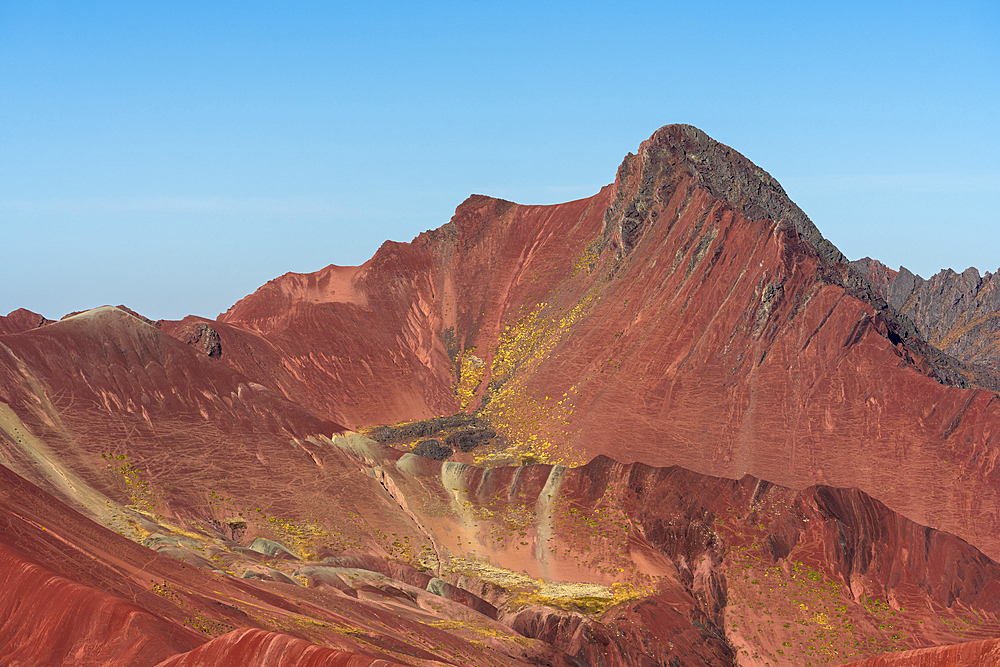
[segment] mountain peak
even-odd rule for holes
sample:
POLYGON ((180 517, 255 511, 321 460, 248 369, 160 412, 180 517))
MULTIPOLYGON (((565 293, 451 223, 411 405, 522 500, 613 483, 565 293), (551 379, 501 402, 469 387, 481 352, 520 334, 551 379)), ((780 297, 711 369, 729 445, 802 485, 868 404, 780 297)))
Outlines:
POLYGON ((844 263, 847 259, 833 244, 826 240, 805 213, 790 199, 776 179, 735 150, 713 139, 703 131, 691 125, 674 124, 661 127, 639 146, 638 155, 628 154, 619 168, 616 180, 617 195, 605 219, 605 244, 610 242, 620 247, 625 255, 631 252, 643 228, 650 222, 649 214, 655 200, 664 201, 671 194, 684 177, 689 177, 715 197, 750 219, 769 218, 777 222, 786 221, 829 262, 844 263))

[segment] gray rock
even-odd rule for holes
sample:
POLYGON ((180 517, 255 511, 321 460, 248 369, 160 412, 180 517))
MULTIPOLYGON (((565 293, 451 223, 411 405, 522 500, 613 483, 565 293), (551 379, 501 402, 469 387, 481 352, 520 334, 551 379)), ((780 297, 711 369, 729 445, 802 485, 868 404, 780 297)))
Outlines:
POLYGON ((298 556, 279 543, 274 541, 262 538, 255 538, 248 548, 271 558, 290 558, 296 560, 300 560, 298 556))
POLYGON ((204 322, 200 322, 192 326, 185 327, 180 333, 178 337, 181 341, 203 352, 213 359, 219 359, 222 355, 222 348, 221 339, 217 331, 204 322))
POLYGON ((438 440, 433 439, 421 440, 412 451, 412 454, 439 461, 443 461, 449 459, 452 455, 454 451, 451 447, 445 446, 438 440))

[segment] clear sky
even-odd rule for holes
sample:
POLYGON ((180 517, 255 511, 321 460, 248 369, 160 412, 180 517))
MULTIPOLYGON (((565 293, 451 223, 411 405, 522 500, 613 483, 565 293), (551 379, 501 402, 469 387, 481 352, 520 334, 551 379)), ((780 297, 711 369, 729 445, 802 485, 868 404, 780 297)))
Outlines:
POLYGON ((216 315, 278 274, 365 262, 385 239, 404 241, 447 222, 457 205, 474 192, 526 203, 554 203, 589 196, 611 181, 624 155, 664 123, 688 122, 736 149, 776 177, 827 237, 852 259, 868 255, 928 277, 941 268, 998 270, 1000 259, 1000 10, 999 2, 768 2, 533 3, 59 2, 0 0, 0 313, 23 306, 52 318, 103 304, 123 303, 153 319, 216 315))

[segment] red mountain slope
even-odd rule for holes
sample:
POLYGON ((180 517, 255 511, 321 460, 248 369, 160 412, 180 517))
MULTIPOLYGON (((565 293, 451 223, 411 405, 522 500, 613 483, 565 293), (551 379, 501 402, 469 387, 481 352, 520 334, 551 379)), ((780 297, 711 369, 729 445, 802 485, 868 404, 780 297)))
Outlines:
POLYGON ((863 661, 852 663, 847 667, 991 667, 1000 663, 1000 640, 992 639, 939 647, 920 649, 876 656, 863 661))
POLYGON ((45 325, 51 323, 51 321, 38 314, 22 308, 11 312, 6 316, 0 316, 0 335, 4 334, 17 333, 37 328, 45 325))
POLYGON ((402 664, 317 646, 309 642, 286 635, 259 630, 246 629, 236 631, 213 640, 187 653, 173 657, 161 663, 156 667, 283 667, 290 664, 299 667, 406 667, 402 664))

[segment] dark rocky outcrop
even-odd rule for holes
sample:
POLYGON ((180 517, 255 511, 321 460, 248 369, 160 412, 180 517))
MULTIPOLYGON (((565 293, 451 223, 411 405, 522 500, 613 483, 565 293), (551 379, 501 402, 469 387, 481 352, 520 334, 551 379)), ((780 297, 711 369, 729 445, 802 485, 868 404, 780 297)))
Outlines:
POLYGON ((461 414, 452 415, 388 426, 381 426, 370 429, 365 433, 377 442, 385 444, 403 443, 412 441, 416 439, 442 435, 446 437, 455 431, 486 426, 479 418, 473 415, 461 414))
POLYGON ((444 461, 451 457, 454 451, 451 447, 445 446, 438 440, 430 439, 420 441, 412 451, 413 454, 439 461, 444 461))
POLYGON ((988 271, 981 276, 976 268, 968 268, 960 274, 948 268, 926 280, 901 266, 898 271, 892 271, 876 260, 865 258, 851 263, 870 274, 882 274, 886 279, 873 284, 892 307, 913 321, 921 336, 943 352, 971 366, 1000 373, 1000 278, 988 271))
POLYGON ((788 221, 802 238, 815 248, 826 261, 834 263, 846 262, 844 255, 823 236, 802 210, 790 200, 780 184, 765 171, 733 149, 714 140, 698 128, 689 125, 677 124, 662 127, 640 146, 638 155, 628 154, 618 171, 616 198, 605 214, 604 244, 617 243, 624 254, 628 254, 636 244, 645 226, 655 221, 656 214, 652 210, 654 201, 665 202, 684 176, 692 176, 698 185, 751 219, 769 218, 777 222, 788 221))
POLYGON ((469 452, 489 442, 497 437, 497 432, 490 428, 475 428, 473 429, 465 429, 451 434, 445 439, 445 444, 450 447, 455 448, 463 452, 469 452))
POLYGON ((176 338, 202 352, 211 358, 216 359, 221 358, 223 351, 221 340, 217 331, 209 325, 203 322, 195 323, 184 328, 176 334, 176 338))

